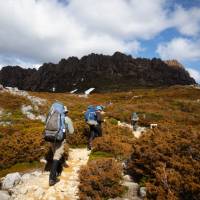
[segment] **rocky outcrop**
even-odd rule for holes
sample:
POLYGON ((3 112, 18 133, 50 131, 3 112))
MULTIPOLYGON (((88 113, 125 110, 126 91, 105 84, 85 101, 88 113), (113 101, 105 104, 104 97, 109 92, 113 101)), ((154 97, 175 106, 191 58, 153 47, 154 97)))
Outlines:
POLYGON ((32 69, 23 69, 17 66, 13 67, 9 66, 3 68, 0 72, 0 83, 5 86, 18 87, 19 89, 35 91, 51 91, 54 87, 56 92, 71 91, 76 88, 80 91, 91 87, 95 88, 97 92, 106 91, 116 91, 129 90, 135 87, 167 86, 177 84, 184 85, 195 84, 194 79, 190 77, 189 73, 182 67, 173 67, 178 65, 174 62, 163 62, 162 60, 154 58, 153 60, 142 58, 133 58, 119 52, 117 52, 111 56, 92 54, 85 56, 80 59, 73 57, 66 59, 62 59, 58 64, 48 63, 43 64, 38 70, 32 69))

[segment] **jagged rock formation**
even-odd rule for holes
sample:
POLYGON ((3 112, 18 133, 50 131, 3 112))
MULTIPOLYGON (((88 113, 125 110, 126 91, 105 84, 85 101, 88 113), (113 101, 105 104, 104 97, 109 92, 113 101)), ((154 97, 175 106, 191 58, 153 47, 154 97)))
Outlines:
POLYGON ((116 52, 111 56, 92 54, 85 56, 80 59, 74 57, 70 57, 67 59, 62 59, 58 64, 48 63, 43 64, 38 70, 34 69, 23 69, 17 66, 13 67, 9 66, 3 68, 0 72, 0 83, 5 86, 18 87, 19 89, 35 91, 51 91, 54 86, 57 92, 70 91, 76 88, 80 91, 91 87, 95 87, 97 92, 115 90, 113 91, 131 90, 133 87, 164 86, 179 84, 182 85, 195 84, 195 81, 183 67, 176 67, 178 62, 165 62, 159 59, 154 58, 153 60, 142 58, 133 58, 119 52, 116 52))

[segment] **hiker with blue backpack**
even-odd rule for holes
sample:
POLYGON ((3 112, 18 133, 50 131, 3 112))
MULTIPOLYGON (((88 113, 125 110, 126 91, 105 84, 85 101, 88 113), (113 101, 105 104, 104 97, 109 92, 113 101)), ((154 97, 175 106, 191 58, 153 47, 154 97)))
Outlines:
POLYGON ((58 169, 61 164, 61 158, 63 158, 64 153, 64 149, 66 141, 66 136, 69 132, 69 134, 73 134, 74 130, 73 124, 71 119, 67 116, 68 114, 68 110, 66 106, 59 102, 54 102, 51 107, 48 115, 46 121, 44 136, 45 141, 50 142, 51 149, 53 153, 53 160, 52 165, 50 170, 49 181, 49 185, 52 186, 56 184, 59 180, 57 177, 58 175, 58 169))
POLYGON ((89 126, 90 130, 88 140, 88 150, 91 150, 92 146, 92 141, 97 137, 101 137, 102 135, 102 129, 101 125, 104 120, 103 119, 102 115, 103 107, 101 106, 95 106, 97 107, 92 106, 88 106, 88 108, 85 114, 85 120, 86 122, 89 126))

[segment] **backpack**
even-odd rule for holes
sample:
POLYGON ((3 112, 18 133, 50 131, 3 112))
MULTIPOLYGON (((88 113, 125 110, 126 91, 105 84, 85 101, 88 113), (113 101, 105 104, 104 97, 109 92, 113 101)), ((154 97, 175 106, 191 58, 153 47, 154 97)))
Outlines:
POLYGON ((50 142, 59 142, 64 140, 65 136, 65 121, 64 106, 63 104, 59 102, 54 102, 56 103, 53 103, 50 109, 49 113, 47 117, 46 122, 44 133, 44 140, 50 142))
POLYGON ((85 114, 85 121, 86 121, 88 125, 97 125, 98 124, 97 121, 97 116, 95 111, 95 107, 91 106, 89 106, 85 114))

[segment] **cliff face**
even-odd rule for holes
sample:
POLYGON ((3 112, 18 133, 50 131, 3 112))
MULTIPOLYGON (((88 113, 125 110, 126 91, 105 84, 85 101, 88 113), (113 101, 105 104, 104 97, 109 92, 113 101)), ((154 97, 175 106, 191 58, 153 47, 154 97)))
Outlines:
POLYGON ((80 91, 91 87, 95 87, 97 91, 107 91, 114 90, 119 91, 132 89, 133 87, 164 86, 177 84, 184 85, 191 84, 195 84, 194 79, 190 77, 188 72, 182 67, 174 67, 174 61, 173 65, 168 61, 166 63, 159 59, 154 59, 136 58, 136 59, 118 52, 117 52, 111 56, 92 54, 85 56, 80 59, 73 57, 66 59, 62 59, 58 64, 46 63, 37 70, 33 69, 23 69, 17 66, 13 67, 8 66, 3 68, 0 72, 0 83, 5 86, 18 87, 19 89, 37 91, 51 91, 54 86, 58 92, 66 91, 70 91, 76 88, 80 91))

